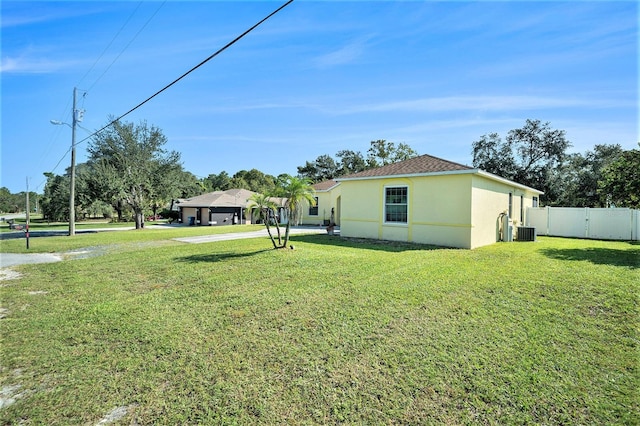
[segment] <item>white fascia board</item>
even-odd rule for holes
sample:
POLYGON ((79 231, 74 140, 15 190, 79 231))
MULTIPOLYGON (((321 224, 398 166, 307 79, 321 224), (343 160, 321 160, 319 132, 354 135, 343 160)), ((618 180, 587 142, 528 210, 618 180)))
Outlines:
POLYGON ((508 185, 516 187, 520 189, 533 192, 540 195, 545 193, 544 192, 534 188, 529 187, 499 176, 479 169, 475 169, 476 174, 508 185))

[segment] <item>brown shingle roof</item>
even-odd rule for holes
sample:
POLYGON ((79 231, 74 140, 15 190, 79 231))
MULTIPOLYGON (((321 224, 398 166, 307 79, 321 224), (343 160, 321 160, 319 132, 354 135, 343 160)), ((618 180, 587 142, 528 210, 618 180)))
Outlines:
POLYGON ((225 191, 216 191, 204 194, 182 201, 179 205, 181 207, 246 207, 248 203, 248 199, 255 193, 244 189, 232 189, 225 191))
POLYGON ((320 182, 313 185, 314 190, 319 191, 324 191, 328 190, 332 188, 338 184, 338 182, 334 180, 325 180, 327 181, 320 182))
POLYGON ((352 179, 389 176, 423 174, 445 172, 475 170, 471 167, 428 155, 422 155, 407 160, 360 172, 344 176, 337 180, 348 179, 352 179))

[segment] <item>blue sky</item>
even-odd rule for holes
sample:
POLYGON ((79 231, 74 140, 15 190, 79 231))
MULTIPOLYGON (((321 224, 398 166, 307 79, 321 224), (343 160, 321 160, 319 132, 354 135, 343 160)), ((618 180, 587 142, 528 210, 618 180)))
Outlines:
MULTIPOLYGON (((296 0, 246 37, 131 114, 123 120, 136 123, 143 120, 162 129, 168 140, 167 149, 180 151, 184 168, 199 177, 255 168, 269 174, 296 174, 297 168, 325 153, 333 156, 343 148, 366 153, 372 140, 383 139, 408 144, 420 154, 429 154, 470 165, 472 142, 493 131, 505 137, 509 130, 521 127, 527 118, 549 121, 553 128, 566 130, 573 152, 584 152, 601 143, 620 143, 626 150, 638 147, 638 5, 634 2, 327 2, 296 0)), ((1 61, 2 124, 0 185, 14 192, 24 191, 28 177, 31 190, 43 191, 44 172, 63 174, 70 161, 71 128, 49 124, 51 119, 70 122, 73 87, 79 88, 78 107, 85 110, 83 127, 92 131, 106 125, 109 116, 120 116, 215 52, 285 2, 149 1, 55 1, 37 2, 2 0, 1 5, 2 42, 1 61)), ((78 128, 77 162, 85 162, 89 132, 78 128)))

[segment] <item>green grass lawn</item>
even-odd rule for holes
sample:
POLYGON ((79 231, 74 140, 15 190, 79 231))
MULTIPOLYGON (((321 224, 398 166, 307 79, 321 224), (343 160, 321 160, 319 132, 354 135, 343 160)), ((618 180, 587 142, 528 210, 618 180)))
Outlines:
MULTIPOLYGON (((146 230, 138 233, 116 232, 101 236, 118 247, 102 256, 15 268, 24 275, 18 280, 0 281, 2 358, 0 378, 4 393, 16 401, 0 410, 0 424, 95 424, 118 408, 124 416, 118 424, 639 424, 639 332, 640 244, 549 238, 530 243, 502 243, 474 250, 440 249, 414 245, 354 241, 321 235, 292 237, 296 250, 272 250, 268 238, 193 245, 176 242, 146 230), (149 242, 141 250, 133 238, 149 242)), ((63 247, 105 244, 88 235, 54 238, 32 243, 63 247)))

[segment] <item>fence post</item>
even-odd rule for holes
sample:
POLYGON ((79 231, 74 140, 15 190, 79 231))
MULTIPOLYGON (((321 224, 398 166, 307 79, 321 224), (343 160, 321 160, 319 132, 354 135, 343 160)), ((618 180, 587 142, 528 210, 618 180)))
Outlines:
POLYGON ((584 238, 589 238, 590 234, 590 211, 588 207, 585 207, 585 233, 584 238))
POLYGON ((546 206, 546 231, 545 235, 549 236, 550 224, 550 207, 548 206, 546 206))

